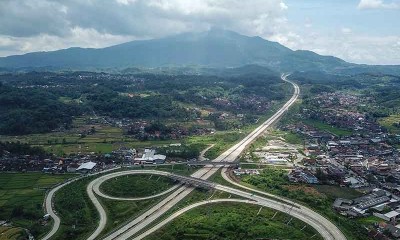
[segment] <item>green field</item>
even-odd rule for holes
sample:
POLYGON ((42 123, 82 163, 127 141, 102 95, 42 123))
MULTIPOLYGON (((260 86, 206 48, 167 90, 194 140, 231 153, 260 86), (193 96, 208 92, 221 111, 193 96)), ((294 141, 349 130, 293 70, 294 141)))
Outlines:
POLYGON ((113 179, 109 179, 100 186, 101 191, 106 194, 110 196, 117 197, 142 197, 154 195, 162 192, 172 187, 174 184, 173 180, 167 177, 154 175, 127 175, 125 176, 121 176, 113 179))
POLYGON ((315 230, 295 218, 287 224, 291 218, 287 215, 280 212, 273 218, 276 211, 270 209, 262 208, 260 212, 260 207, 248 204, 232 203, 222 203, 218 204, 207 205, 203 207, 196 208, 182 215, 161 229, 146 238, 147 240, 160 239, 166 240, 171 239, 267 239, 309 239, 313 237, 313 239, 322 239, 315 230), (306 227, 301 231, 304 226, 306 227))
POLYGON ((70 174, 60 175, 54 175, 38 173, 2 173, 0 176, 0 220, 11 220, 15 226, 26 228, 30 230, 35 237, 39 237, 49 229, 49 226, 41 226, 37 221, 42 218, 44 214, 43 207, 44 196, 47 188, 50 188, 54 185, 74 176, 70 174))
POLYGON ((391 116, 384 118, 379 119, 378 122, 378 123, 384 127, 390 132, 396 134, 400 134, 400 124, 399 126, 400 120, 400 115, 391 115, 391 116), (395 125, 396 124, 398 125, 395 125))
POLYGON ((350 130, 339 128, 328 124, 320 121, 308 119, 307 120, 303 120, 305 124, 312 126, 322 131, 325 131, 336 135, 341 137, 342 136, 350 136, 352 133, 352 131, 350 130))
POLYGON ((59 231, 55 234, 56 239, 85 239, 97 228, 98 214, 96 209, 90 200, 86 192, 86 187, 90 181, 96 178, 94 177, 86 177, 63 187, 56 193, 54 202, 55 208, 61 220, 61 225, 59 231))
POLYGON ((72 153, 109 153, 122 147, 145 148, 143 147, 159 146, 179 142, 176 140, 154 141, 139 141, 124 135, 122 129, 98 123, 94 124, 85 123, 88 121, 89 117, 79 117, 74 120, 73 128, 64 132, 55 132, 39 134, 33 134, 18 136, 1 136, 2 141, 7 141, 27 143, 31 145, 43 147, 46 151, 60 156, 72 153), (95 129, 95 133, 81 135, 82 132, 88 132, 92 127, 95 129))
POLYGON ((19 228, 9 227, 1 227, 0 225, 0 240, 19 240, 28 238, 26 233, 23 229, 19 228))
POLYGON ((351 199, 356 198, 362 196, 362 193, 359 192, 353 189, 345 187, 334 186, 330 185, 312 185, 312 187, 322 194, 326 195, 329 199, 344 198, 351 199))

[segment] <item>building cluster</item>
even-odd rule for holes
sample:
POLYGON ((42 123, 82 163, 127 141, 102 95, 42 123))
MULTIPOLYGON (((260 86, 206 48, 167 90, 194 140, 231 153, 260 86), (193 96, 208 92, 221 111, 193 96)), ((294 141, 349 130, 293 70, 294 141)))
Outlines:
POLYGON ((340 198, 336 199, 332 207, 341 214, 349 217, 374 216, 381 219, 380 223, 376 225, 375 229, 371 230, 375 236, 379 236, 385 239, 384 232, 389 232, 393 237, 398 238, 400 237, 400 197, 397 195, 389 191, 381 189, 373 189, 371 192, 355 199, 346 199, 340 198))
POLYGON ((341 214, 349 217, 374 216, 380 218, 384 222, 372 230, 377 236, 386 231, 390 232, 392 236, 400 237, 400 225, 398 221, 400 217, 400 154, 394 143, 399 143, 400 137, 394 134, 390 134, 366 114, 358 112, 357 106, 362 106, 367 100, 355 96, 338 93, 327 93, 317 96, 307 108, 302 110, 298 117, 325 123, 322 127, 307 121, 289 125, 283 127, 284 130, 291 131, 303 136, 304 140, 302 149, 305 157, 289 174, 289 179, 293 182, 301 182, 309 184, 319 183, 337 185, 356 189, 367 194, 355 199, 337 198, 332 207, 341 214))
POLYGON ((239 168, 234 169, 233 172, 236 176, 247 175, 258 175, 260 174, 258 170, 256 169, 243 169, 239 167, 239 168))
POLYGON ((109 154, 102 154, 72 155, 68 157, 58 157, 52 156, 47 158, 43 157, 27 155, 20 156, 20 155, 3 154, 0 158, 0 171, 9 172, 22 172, 41 171, 47 173, 85 173, 99 171, 113 167, 117 165, 152 164, 161 164, 165 162, 167 158, 165 155, 157 154, 155 149, 144 149, 143 153, 130 148, 121 147, 120 149, 116 150, 109 154))
POLYGON ((356 133, 379 133, 383 131, 382 127, 375 121, 369 117, 367 113, 358 111, 357 106, 364 106, 367 104, 371 104, 371 99, 354 95, 335 92, 336 93, 326 93, 318 95, 309 103, 308 107, 302 109, 302 115, 307 118, 317 120, 328 124, 335 127, 351 130, 356 133))
POLYGON ((319 183, 319 182, 318 178, 314 176, 314 174, 310 171, 304 168, 295 168, 295 169, 291 171, 288 175, 289 181, 297 183, 315 184, 319 183))
POLYGON ((246 97, 239 99, 232 100, 228 98, 222 97, 217 97, 213 99, 211 99, 211 104, 216 107, 219 108, 226 110, 235 112, 242 111, 248 111, 250 110, 254 113, 264 113, 270 109, 273 104, 268 98, 263 97, 256 95, 247 95, 246 97))
POLYGON ((9 172, 22 172, 41 171, 47 173, 72 173, 76 172, 85 173, 92 171, 95 171, 103 169, 106 167, 106 163, 97 157, 90 155, 80 155, 72 157, 58 158, 53 157, 49 158, 46 158, 35 156, 26 155, 22 156, 10 156, 6 154, 0 158, 0 171, 9 172))

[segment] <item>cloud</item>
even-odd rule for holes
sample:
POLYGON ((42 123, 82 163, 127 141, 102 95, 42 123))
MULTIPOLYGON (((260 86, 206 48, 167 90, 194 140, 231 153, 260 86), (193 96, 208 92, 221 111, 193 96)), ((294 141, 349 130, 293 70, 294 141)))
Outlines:
POLYGON ((94 29, 84 29, 77 27, 72 29, 71 30, 71 34, 67 38, 48 34, 42 34, 26 37, 15 37, 3 35, 0 35, 0 55, 5 56, 13 54, 21 54, 29 52, 42 51, 49 51, 72 47, 100 48, 109 46, 120 43, 126 42, 135 39, 130 37, 100 33, 94 29))
MULTIPOLYGON (((260 35, 268 37, 279 33, 286 23, 284 14, 288 7, 282 0, 254 0, 250 1, 234 0, 133 0, 109 0, 105 1, 87 0, 37 0, 33 1, 25 0, 0 0, 0 33, 2 39, 12 39, 16 43, 6 51, 0 51, 0 55, 11 52, 20 53, 29 51, 46 50, 69 47, 73 44, 74 46, 91 47, 103 46, 119 43, 121 39, 145 39, 162 37, 188 31, 203 31, 215 27, 230 29, 248 35, 260 35), (76 38, 79 32, 81 38, 76 38), (34 44, 38 40, 41 44, 34 44)), ((0 41, 0 49, 4 49, 8 46, 0 41)))
POLYGON ((361 0, 359 3, 357 8, 362 10, 365 9, 400 9, 400 7, 399 3, 396 2, 386 3, 382 0, 361 0))
POLYGON ((344 34, 348 34, 352 33, 352 30, 349 28, 343 27, 341 30, 342 33, 344 34))
POLYGON ((368 64, 400 64, 400 55, 398 54, 400 51, 400 36, 375 36, 359 34, 358 32, 353 33, 351 29, 346 28, 338 29, 338 30, 330 35, 322 34, 312 31, 305 34, 288 34, 280 36, 276 41, 286 44, 293 49, 305 49, 310 50, 322 55, 336 56, 350 62, 368 64))
POLYGON ((20 37, 25 37, 43 34, 62 36, 68 35, 74 27, 93 29, 101 32, 119 35, 129 35, 139 37, 157 37, 191 30, 204 30, 213 26, 231 28, 237 30, 248 30, 249 33, 253 28, 270 30, 275 27, 268 25, 268 21, 273 21, 277 18, 282 18, 284 11, 288 9, 287 5, 281 0, 254 0, 250 1, 234 0, 150 0, 114 0, 110 1, 76 0, 63 1, 59 0, 1 0, 0 5, 0 33, 11 36, 20 37), (267 22, 256 21, 263 20, 267 22))

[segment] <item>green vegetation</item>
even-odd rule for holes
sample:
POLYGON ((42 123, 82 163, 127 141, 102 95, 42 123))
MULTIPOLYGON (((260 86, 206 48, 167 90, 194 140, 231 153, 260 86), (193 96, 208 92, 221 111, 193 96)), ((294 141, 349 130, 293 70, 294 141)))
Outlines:
POLYGON ((27 234, 24 230, 20 228, 8 227, 4 227, 0 226, 0 240, 18 240, 27 239, 27 234))
POLYGON ((303 144, 304 140, 299 134, 294 133, 290 132, 286 132, 283 136, 283 137, 287 143, 291 144, 295 144, 300 145, 298 144, 303 144))
POLYGON ((21 89, 0 84, 0 134, 8 134, 17 135, 33 133, 47 132, 63 125, 68 128, 72 122, 72 116, 76 115, 77 109, 72 105, 67 105, 59 101, 57 96, 44 90, 26 89, 21 89))
POLYGON ((6 151, 10 153, 11 154, 22 155, 26 155, 45 156, 46 152, 41 148, 37 147, 31 147, 30 145, 21 143, 19 142, 16 143, 12 142, 0 142, 0 158, 6 151))
MULTIPOLYGON (((86 190, 87 185, 96 177, 87 177, 79 180, 64 187, 58 191, 55 197, 55 208, 62 220, 60 229, 56 234, 56 239, 86 239, 90 234, 96 228, 98 219, 98 213, 87 195, 86 190)), ((118 226, 129 219, 133 216, 136 216, 161 199, 159 198, 149 200, 136 202, 124 201, 117 201, 102 199, 101 200, 110 220, 107 223, 106 230, 101 234, 105 234, 115 227, 118 226)), ((153 169, 172 172, 183 175, 189 175, 198 169, 196 168, 189 168, 185 165, 177 165, 173 166, 147 166, 142 168, 147 169, 153 169)), ((116 171, 124 170, 126 168, 122 168, 116 171)), ((120 177, 121 181, 125 178, 124 177, 120 177)), ((153 176, 155 180, 157 176, 153 176)), ((141 186, 142 190, 145 186, 141 186)))
POLYGON ((369 226, 371 222, 354 221, 340 215, 332 209, 332 205, 336 197, 349 198, 353 198, 361 195, 360 193, 350 189, 333 186, 315 185, 293 184, 288 181, 287 174, 285 171, 276 169, 267 169, 257 176, 246 176, 242 178, 242 181, 264 191, 291 199, 309 207, 315 210, 333 221, 344 233, 348 239, 367 239, 368 237, 367 232, 364 226, 369 226))
POLYGON ((362 193, 350 188, 330 185, 313 185, 312 187, 322 194, 326 195, 327 197, 331 199, 342 198, 353 199, 362 196, 362 193))
POLYGON ((398 114, 396 115, 392 115, 388 117, 382 118, 381 118, 377 121, 390 132, 396 134, 400 134, 400 115, 398 114))
POLYGON ((326 131, 336 135, 339 136, 350 136, 352 133, 353 132, 349 130, 336 127, 320 121, 316 120, 306 119, 308 120, 304 120, 304 123, 314 127, 322 131, 326 131))
MULTIPOLYGON (((279 101, 284 100, 287 84, 279 80, 278 75, 268 71, 267 74, 246 73, 246 76, 237 75, 233 76, 216 76, 145 74, 107 74, 91 72, 53 73, 30 73, 0 76, 0 113, 0 134, 11 135, 19 135, 48 132, 58 128, 67 130, 71 128, 73 118, 85 115, 106 116, 116 119, 126 118, 136 120, 147 120, 150 124, 145 127, 145 132, 154 134, 141 136, 136 125, 126 129, 126 133, 133 135, 138 139, 171 139, 177 137, 171 125, 181 124, 196 120, 202 115, 201 110, 209 109, 213 112, 201 120, 211 121, 214 127, 220 130, 230 130, 236 128, 241 128, 252 123, 269 109, 272 101, 279 101), (228 118, 218 118, 223 113, 227 113, 228 118), (243 117, 236 117, 239 113, 243 117), (30 119, 29 124, 25 119, 30 119)), ((198 124, 194 124, 183 130, 190 132, 195 132, 198 124)))
POLYGON ((217 133, 211 136, 194 138, 193 142, 199 139, 204 143, 215 144, 213 147, 206 152, 205 157, 210 159, 214 159, 231 146, 236 142, 243 138, 246 134, 243 132, 234 131, 232 132, 227 132, 217 133))
POLYGON ((99 176, 84 178, 65 186, 58 191, 55 196, 54 206, 61 220, 62 219, 60 228, 56 235, 56 239, 85 239, 96 229, 98 220, 98 214, 96 209, 90 200, 86 192, 86 188, 89 182, 99 176))
POLYGON ((167 177, 154 175, 126 175, 111 179, 103 183, 100 187, 101 191, 106 194, 110 196, 117 197, 144 197, 154 195, 162 192, 168 189, 174 185, 173 180, 167 177))
POLYGON ((315 230, 310 227, 301 230, 306 224, 294 218, 288 225, 287 223, 291 218, 283 213, 279 213, 273 218, 275 211, 263 207, 260 212, 260 207, 248 204, 230 203, 222 203, 220 204, 214 204, 203 207, 196 208, 188 212, 174 220, 165 227, 157 231, 145 239, 211 239, 258 239, 262 238, 285 239, 309 239, 313 237, 313 239, 321 239, 319 235, 313 236, 316 234, 315 230))
POLYGON ((106 199, 101 198, 101 202, 106 211, 107 215, 107 221, 106 226, 104 230, 100 235, 100 237, 103 236, 118 227, 140 215, 150 208, 152 206, 158 203, 163 197, 157 198, 141 201, 117 201, 106 199))
MULTIPOLYGON (((2 136, 2 139, 9 141, 18 141, 32 145, 43 147, 47 152, 62 156, 74 153, 108 153, 123 146, 137 148, 167 145, 178 142, 187 145, 187 150, 174 154, 179 158, 193 158, 207 145, 215 143, 215 146, 206 153, 206 157, 213 159, 265 119, 265 115, 275 110, 277 106, 289 96, 292 91, 290 84, 279 81, 279 77, 269 71, 257 73, 245 72, 241 76, 240 71, 232 75, 204 76, 151 74, 102 74, 86 72, 68 73, 29 73, 17 75, 1 75, 0 79, 5 89, 18 87, 36 92, 41 96, 39 100, 30 100, 36 104, 30 107, 30 111, 36 112, 38 106, 46 105, 47 97, 61 105, 77 111, 64 111, 71 119, 58 121, 56 126, 48 123, 49 129, 41 131, 7 132, 2 133, 20 136, 2 136), (113 123, 122 118, 129 118, 132 124, 119 129, 113 123), (147 121, 143 134, 141 126, 136 123, 141 120, 147 121), (218 129, 217 134, 208 134, 214 129, 218 129), (48 86, 45 93, 42 86, 48 86)), ((6 99, 10 97, 7 91, 1 91, 0 98, 6 99)), ((37 127, 47 121, 33 121, 30 125, 37 127)), ((57 119, 58 112, 48 111, 52 113, 51 120, 57 119)), ((11 117, 10 122, 16 122, 11 117)))
POLYGON ((72 177, 73 175, 68 174, 62 175, 54 175, 38 173, 2 173, 0 176, 0 220, 9 220, 13 222, 14 226, 16 226, 29 229, 32 234, 35 238, 40 236, 47 232, 49 225, 45 226, 40 226, 39 221, 44 215, 43 208, 42 209, 46 189, 50 188, 56 184, 62 182, 67 179, 72 177))
POLYGON ((184 159, 185 160, 190 159, 197 158, 202 150, 207 147, 205 146, 207 145, 199 143, 201 144, 185 144, 178 146, 164 146, 157 149, 158 153, 166 155, 170 158, 184 159))

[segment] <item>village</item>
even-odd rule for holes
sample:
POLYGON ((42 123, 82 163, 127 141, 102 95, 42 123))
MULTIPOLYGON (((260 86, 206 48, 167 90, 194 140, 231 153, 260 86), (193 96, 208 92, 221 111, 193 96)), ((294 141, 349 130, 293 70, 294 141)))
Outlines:
POLYGON ((303 136, 302 153, 303 157, 300 163, 293 163, 293 169, 288 175, 290 181, 297 183, 335 185, 355 189, 365 195, 355 199, 336 199, 332 207, 340 214, 351 218, 374 216, 381 220, 371 234, 385 238, 384 232, 388 232, 393 237, 400 238, 400 226, 398 222, 400 218, 400 155, 396 145, 400 140, 400 136, 389 132, 383 128, 373 119, 365 113, 357 111, 357 106, 362 106, 366 103, 370 104, 371 100, 352 95, 339 93, 326 93, 317 96, 311 103, 318 105, 318 109, 308 106, 300 111, 299 117, 303 119, 311 119, 316 122, 327 123, 329 127, 312 124, 307 120, 294 124, 283 125, 282 129, 303 136))
POLYGON ((14 155, 7 152, 0 157, 0 171, 7 172, 41 172, 54 174, 71 173, 81 173, 83 174, 100 171, 118 166, 129 166, 149 164, 164 164, 166 160, 166 156, 161 154, 156 154, 156 149, 148 148, 142 149, 142 152, 137 152, 136 149, 122 147, 122 148, 107 154, 79 154, 67 157, 51 157, 47 158, 30 155, 14 155))

